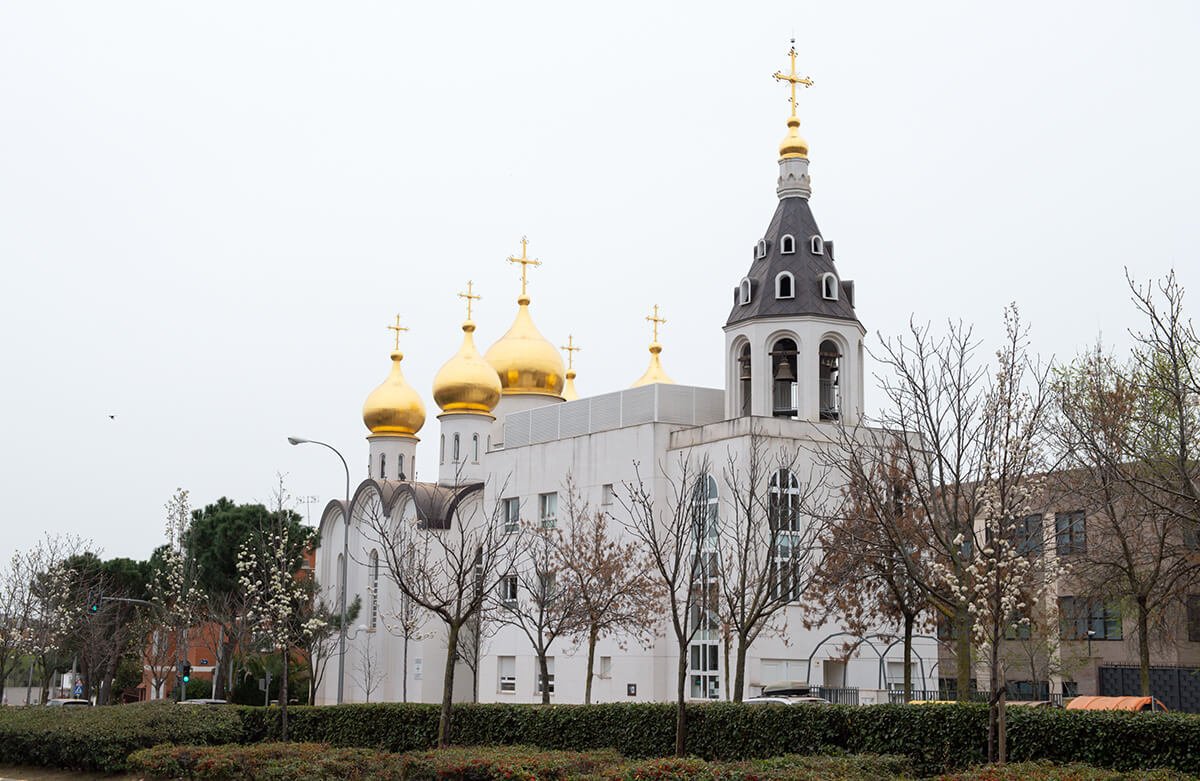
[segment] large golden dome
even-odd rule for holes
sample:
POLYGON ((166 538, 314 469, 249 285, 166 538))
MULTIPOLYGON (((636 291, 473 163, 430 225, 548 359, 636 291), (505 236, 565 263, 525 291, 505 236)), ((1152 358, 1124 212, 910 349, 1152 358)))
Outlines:
POLYGON ((539 333, 529 314, 530 299, 524 294, 518 299, 519 308, 513 324, 505 335, 489 348, 485 357, 498 376, 504 395, 527 394, 537 394, 561 398, 564 382, 564 365, 558 350, 539 333))
POLYGON ((387 379, 368 395, 363 407, 363 421, 374 436, 398 436, 416 439, 416 434, 425 422, 425 408, 417 392, 406 381, 399 367, 404 355, 398 350, 391 352, 392 368, 387 379))
POLYGON ((474 322, 467 320, 462 327, 464 334, 463 341, 458 353, 443 365, 435 376, 433 386, 433 398, 444 414, 462 413, 475 413, 490 414, 501 397, 502 387, 496 371, 479 353, 474 343, 473 334, 476 327, 474 322))

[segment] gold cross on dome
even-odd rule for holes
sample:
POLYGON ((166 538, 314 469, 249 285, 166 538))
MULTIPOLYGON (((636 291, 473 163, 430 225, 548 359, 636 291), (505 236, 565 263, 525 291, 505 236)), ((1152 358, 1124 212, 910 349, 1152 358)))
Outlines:
POLYGON ((797 85, 802 85, 806 87, 811 87, 814 83, 810 78, 797 76, 796 69, 796 59, 797 53, 795 49, 795 38, 791 40, 791 48, 789 52, 790 62, 790 71, 787 75, 778 70, 772 77, 778 81, 785 81, 789 83, 791 95, 789 101, 791 104, 793 117, 797 116, 797 100, 796 91, 797 85))
POLYGON ((399 351, 399 341, 401 332, 407 332, 409 329, 400 325, 400 316, 398 313, 395 317, 395 324, 387 326, 388 330, 391 330, 395 332, 394 339, 394 350, 399 351))
POLYGON ((460 292, 456 295, 461 298, 465 299, 467 303, 467 321, 471 320, 472 314, 472 305, 474 301, 481 300, 481 296, 477 294, 473 294, 473 281, 469 280, 466 293, 460 292))
POLYGON ((653 334, 652 341, 656 343, 658 342, 658 333, 659 325, 667 323, 667 321, 659 316, 659 307, 656 303, 653 307, 653 311, 652 315, 646 317, 645 320, 651 322, 653 325, 653 334))
POLYGON ((521 264, 521 296, 526 297, 527 279, 527 268, 531 265, 536 267, 542 265, 541 261, 536 259, 531 259, 527 257, 527 251, 528 239, 524 235, 521 240, 522 248, 522 254, 519 258, 511 256, 507 257, 508 262, 521 264))
POLYGON ((573 335, 569 335, 568 340, 568 344, 559 348, 568 352, 568 370, 573 369, 573 353, 581 350, 581 348, 573 344, 573 335))

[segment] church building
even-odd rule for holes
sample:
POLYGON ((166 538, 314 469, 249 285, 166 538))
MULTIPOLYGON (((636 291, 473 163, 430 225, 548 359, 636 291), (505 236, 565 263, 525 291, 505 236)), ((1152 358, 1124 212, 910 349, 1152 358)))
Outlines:
MULTIPOLYGON (((778 204, 761 236, 748 237, 752 250, 744 276, 727 280, 731 296, 722 353, 711 358, 724 363, 724 388, 690 387, 673 382, 665 368, 657 327, 665 321, 654 307, 648 369, 629 389, 583 397, 575 389, 571 342, 561 351, 536 328, 525 276, 534 265, 525 241, 511 261, 521 267, 521 287, 511 328, 482 354, 476 344, 469 285, 461 347, 435 375, 431 399, 438 409, 436 431, 431 431, 422 395, 403 378, 398 338, 389 376, 366 400, 362 415, 368 431, 369 472, 351 495, 348 530, 344 502, 331 501, 322 515, 316 573, 332 606, 344 577, 350 601, 358 596, 362 606, 348 637, 341 687, 334 657, 318 691, 317 704, 334 703, 340 687, 346 701, 441 701, 447 638, 444 624, 432 616, 407 640, 388 623, 409 608, 391 581, 367 517, 421 528, 427 534, 500 511, 505 525, 553 526, 562 517, 568 481, 588 505, 620 518, 622 489, 642 479, 653 500, 667 502, 676 464, 710 464, 698 490, 712 520, 710 535, 719 535, 722 515, 735 512, 727 465, 748 462, 753 450, 799 454, 784 468, 763 469, 757 490, 775 508, 791 508, 775 555, 774 584, 791 601, 749 648, 745 697, 776 681, 806 681, 846 702, 878 702, 903 680, 896 626, 880 625, 872 634, 851 636, 834 619, 813 627, 814 611, 803 605, 798 564, 810 519, 799 508, 804 487, 836 446, 838 425, 859 425, 864 395, 864 329, 856 309, 855 285, 837 272, 833 241, 822 235, 812 210, 808 144, 800 135, 795 90, 812 82, 796 75, 794 48, 789 72, 774 75, 791 88, 791 114, 779 151, 778 204), (437 482, 415 482, 417 436, 437 438, 437 482), (363 659, 374 664, 374 680, 365 680, 363 659)), ((459 701, 540 702, 543 684, 558 704, 583 702, 587 664, 586 643, 560 638, 551 645, 547 660, 548 681, 542 681, 530 640, 513 626, 497 626, 480 646, 477 663, 457 662, 454 698, 459 701)), ((666 622, 649 648, 629 638, 604 637, 597 646, 592 685, 593 702, 674 700, 679 650, 666 622)), ((717 622, 700 611, 688 658, 687 693, 694 700, 729 699, 730 656, 717 622)), ((914 646, 913 688, 937 689, 935 642, 919 638, 914 646)))

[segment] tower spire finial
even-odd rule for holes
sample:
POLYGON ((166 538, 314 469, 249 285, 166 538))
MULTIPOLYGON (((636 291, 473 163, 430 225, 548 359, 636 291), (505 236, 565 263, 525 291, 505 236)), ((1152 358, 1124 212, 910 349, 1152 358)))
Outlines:
POLYGON ((789 73, 785 74, 777 70, 772 77, 778 81, 785 81, 789 83, 790 91, 791 117, 797 117, 797 86, 811 87, 814 83, 809 77, 798 77, 796 70, 796 62, 797 52, 795 48, 795 39, 792 38, 789 54, 790 62, 790 68, 789 73))
POLYGON ((573 344, 573 335, 569 335, 567 345, 561 346, 560 349, 566 351, 568 356, 568 364, 567 368, 569 372, 573 371, 573 353, 583 349, 573 344))
POLYGON ((395 325, 387 325, 387 329, 394 331, 394 351, 399 352, 399 341, 401 332, 407 332, 409 329, 400 325, 400 316, 398 313, 395 317, 395 325))
POLYGON ((540 260, 528 258, 527 253, 528 240, 526 236, 522 236, 521 240, 522 250, 521 258, 510 256, 506 260, 511 263, 517 263, 521 264, 521 299, 527 299, 527 270, 530 265, 537 267, 543 264, 540 260))
POLYGON ((659 343, 658 333, 659 325, 664 324, 668 321, 664 318, 661 318, 659 314, 659 305, 653 305, 653 310, 652 314, 646 317, 645 320, 652 323, 652 343, 659 343))
POLYGON ((457 293, 458 297, 465 299, 467 307, 467 321, 471 321, 472 317, 472 305, 474 301, 481 300, 481 296, 477 294, 473 294, 473 281, 468 279, 467 292, 465 293, 461 292, 457 293))

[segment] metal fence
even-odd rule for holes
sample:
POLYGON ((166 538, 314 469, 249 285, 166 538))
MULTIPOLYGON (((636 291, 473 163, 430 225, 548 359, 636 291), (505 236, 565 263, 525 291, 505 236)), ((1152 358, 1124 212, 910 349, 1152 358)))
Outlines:
POLYGON ((816 690, 816 696, 829 700, 830 703, 841 705, 860 705, 859 688, 848 688, 818 687, 816 690))
MULTIPOLYGON (((1200 714, 1200 668, 1190 667, 1150 667, 1150 692, 1170 710, 1200 714)), ((1140 668, 1135 666, 1100 666, 1099 671, 1099 693, 1105 696, 1141 696, 1140 668)))
MULTIPOLYGON (((924 690, 914 689, 908 701, 957 701, 957 692, 951 689, 924 690)), ((973 690, 967 695, 967 700, 973 702, 988 702, 990 698, 990 692, 973 690)), ((888 691, 888 702, 892 704, 902 704, 906 702, 903 690, 895 689, 888 691)), ((1050 693, 1045 696, 1038 697, 1039 700, 1048 700, 1054 705, 1059 707, 1063 706, 1063 695, 1050 693)), ((1020 699, 1009 692, 1006 699, 1011 702, 1020 699)))

